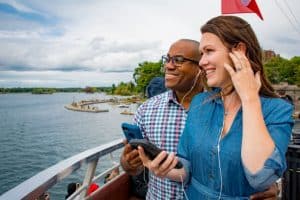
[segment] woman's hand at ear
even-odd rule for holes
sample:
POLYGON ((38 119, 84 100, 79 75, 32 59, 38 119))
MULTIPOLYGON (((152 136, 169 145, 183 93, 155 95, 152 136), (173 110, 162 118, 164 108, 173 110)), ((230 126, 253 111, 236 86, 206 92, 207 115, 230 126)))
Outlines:
POLYGON ((231 77, 233 85, 234 85, 235 89, 239 95, 242 102, 243 104, 243 101, 248 101, 254 98, 258 97, 260 86, 261 88, 260 74, 258 71, 255 75, 251 67, 250 63, 248 59, 242 51, 237 51, 233 50, 229 55, 233 62, 234 66, 236 70, 235 71, 233 67, 226 63, 224 65, 225 69, 227 70, 231 77))

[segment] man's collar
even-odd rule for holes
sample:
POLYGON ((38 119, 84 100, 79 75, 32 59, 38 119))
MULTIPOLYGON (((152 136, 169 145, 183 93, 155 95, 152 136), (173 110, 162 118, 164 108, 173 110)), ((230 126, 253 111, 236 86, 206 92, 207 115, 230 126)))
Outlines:
POLYGON ((168 100, 169 104, 171 102, 178 104, 179 104, 178 100, 177 99, 175 91, 171 90, 168 90, 168 100))

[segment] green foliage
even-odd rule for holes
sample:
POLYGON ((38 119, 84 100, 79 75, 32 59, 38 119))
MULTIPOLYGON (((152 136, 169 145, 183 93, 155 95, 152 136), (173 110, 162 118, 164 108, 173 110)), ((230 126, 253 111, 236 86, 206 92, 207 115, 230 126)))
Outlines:
POLYGON ((52 93, 56 92, 56 90, 52 88, 35 88, 32 90, 32 94, 54 94, 52 93))
POLYGON ((135 94, 135 86, 133 82, 126 83, 122 82, 121 83, 117 85, 118 86, 111 89, 113 89, 113 93, 111 94, 122 95, 131 95, 135 94))
POLYGON ((135 81, 136 85, 132 82, 130 82, 126 83, 122 82, 117 85, 113 84, 110 91, 108 92, 109 94, 124 95, 134 95, 140 93, 144 95, 145 91, 146 88, 152 78, 158 76, 163 76, 163 74, 161 71, 161 61, 157 62, 149 62, 145 61, 145 62, 139 64, 137 68, 135 68, 134 72, 133 77, 135 81))
POLYGON ((266 63, 264 64, 264 68, 266 72, 266 74, 268 78, 273 84, 277 84, 281 82, 286 82, 290 84, 295 84, 300 85, 300 57, 293 57, 292 59, 288 60, 281 57, 274 57, 266 63))
POLYGON ((97 92, 97 88, 96 87, 92 87, 88 86, 84 88, 83 91, 83 92, 88 93, 93 93, 97 92))
POLYGON ((295 75, 294 74, 295 78, 295 84, 299 86, 300 86, 300 56, 296 56, 292 58, 291 58, 290 62, 293 63, 294 67, 295 75))
POLYGON ((151 79, 157 76, 163 76, 163 74, 161 70, 161 61, 157 62, 150 62, 144 61, 146 62, 140 63, 139 64, 137 68, 136 67, 133 76, 133 77, 136 83, 137 84, 136 89, 137 92, 145 94, 145 90, 147 86, 151 79))

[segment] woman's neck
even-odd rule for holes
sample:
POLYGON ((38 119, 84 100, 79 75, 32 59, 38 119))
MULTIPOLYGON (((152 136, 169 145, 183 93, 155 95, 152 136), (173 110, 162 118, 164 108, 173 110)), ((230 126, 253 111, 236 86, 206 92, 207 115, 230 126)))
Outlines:
POLYGON ((237 91, 233 91, 232 93, 231 91, 231 94, 224 96, 222 96, 222 97, 224 104, 224 108, 225 116, 231 114, 235 113, 238 108, 240 107, 241 103, 241 101, 237 93, 235 92, 237 91))

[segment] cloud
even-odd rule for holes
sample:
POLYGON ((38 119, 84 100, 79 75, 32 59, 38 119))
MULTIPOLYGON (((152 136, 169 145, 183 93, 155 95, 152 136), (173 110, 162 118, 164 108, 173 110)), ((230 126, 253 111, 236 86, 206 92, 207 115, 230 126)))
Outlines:
POLYGON ((50 70, 59 71, 93 71, 114 72, 133 71, 139 62, 149 59, 151 59, 152 51, 154 51, 160 47, 160 42, 141 42, 123 43, 115 41, 109 41, 102 38, 93 38, 90 42, 64 41, 48 39, 50 40, 41 39, 37 33, 34 37, 30 37, 23 32, 23 36, 15 32, 11 39, 7 33, 5 37, 2 31, 0 42, 7 48, 0 49, 0 63, 4 66, 1 70, 26 71, 46 71, 50 70), (17 37, 19 41, 15 41, 17 37))
POLYGON ((114 83, 119 83, 117 82, 112 82, 112 80, 121 80, 125 82, 132 80, 132 72, 116 73, 89 72, 85 71, 84 72, 74 71, 70 72, 52 71, 39 71, 41 72, 33 71, 26 71, 21 73, 12 71, 2 71, 0 74, 0 88, 3 87, 74 87, 97 86, 110 86, 114 83))
MULTIPOLYGON (((186 2, 179 0, 154 0, 150 1, 144 0, 133 0, 129 1, 115 0, 104 1, 94 0, 83 1, 79 0, 55 0, 47 1, 29 0, 25 1, 17 0, 0 0, 0 66, 2 85, 10 85, 14 83, 29 85, 28 79, 33 83, 45 85, 79 84, 90 83, 95 79, 95 83, 100 83, 96 75, 100 76, 103 84, 110 84, 132 79, 132 76, 123 74, 131 74, 138 64, 144 61, 158 61, 161 55, 166 53, 171 43, 181 38, 188 38, 199 40, 200 36, 199 27, 210 18, 220 14, 220 1, 205 1, 193 0, 186 2), (69 77, 72 81, 64 81, 60 76, 69 77), (26 74, 26 82, 22 74, 26 74)), ((290 25, 289 21, 274 2, 262 0, 257 1, 265 20, 261 21, 255 14, 242 14, 238 15, 247 20, 254 29, 263 48, 270 49, 288 58, 300 54, 300 48, 299 33, 290 25)), ((298 0, 289 0, 288 2, 294 14, 299 18, 300 4, 298 0)), ((286 13, 291 16, 284 2, 280 2, 286 13)))
POLYGON ((24 5, 19 4, 14 1, 12 1, 11 4, 5 3, 1 3, 0 1, 0 11, 3 15, 3 13, 19 18, 18 19, 31 21, 39 23, 45 25, 52 25, 56 23, 56 19, 48 16, 46 16, 29 8, 24 6, 24 5))

